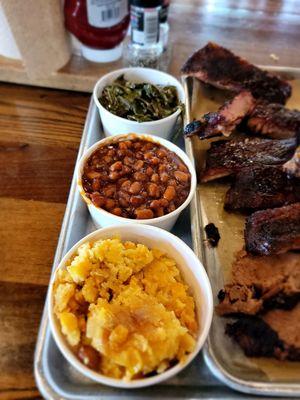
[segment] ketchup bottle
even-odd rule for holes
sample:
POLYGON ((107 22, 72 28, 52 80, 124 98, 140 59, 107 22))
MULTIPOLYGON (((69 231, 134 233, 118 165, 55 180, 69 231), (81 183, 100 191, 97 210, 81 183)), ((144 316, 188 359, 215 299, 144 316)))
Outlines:
POLYGON ((122 43, 126 35, 130 21, 128 0, 65 0, 64 10, 66 27, 81 43, 83 56, 89 60, 96 62, 109 62, 114 61, 120 58, 122 54, 122 43))

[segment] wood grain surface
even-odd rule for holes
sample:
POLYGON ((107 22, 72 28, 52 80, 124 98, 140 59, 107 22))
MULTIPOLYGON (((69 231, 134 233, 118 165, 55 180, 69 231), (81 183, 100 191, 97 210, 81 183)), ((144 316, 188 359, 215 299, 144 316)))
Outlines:
POLYGON ((1 225, 0 232, 1 265, 0 294, 0 399, 22 399, 39 397, 33 377, 33 356, 37 332, 44 303, 50 273, 69 189, 90 95, 5 84, 0 84, 0 216, 1 225))
MULTIPOLYGON (((37 331, 46 293, 51 267, 59 233, 90 96, 86 94, 21 86, 2 83, 0 87, 0 231, 1 267, 0 288, 1 292, 0 311, 0 399, 31 399, 40 397, 33 378, 33 355, 37 331)), ((213 40, 229 47, 241 55, 258 64, 273 64, 300 67, 300 13, 299 0, 276 1, 232 0, 173 0, 170 13, 170 20, 173 44, 173 58, 170 71, 176 75, 185 58, 209 40, 213 40), (279 57, 277 63, 269 56, 273 53, 279 57)), ((112 67, 82 64, 77 60, 79 64, 66 66, 59 74, 59 80, 55 83, 53 77, 45 84, 81 90, 90 90, 96 78, 112 67)))
MULTIPOLYGON (((281 65, 293 67, 300 67, 300 5, 299 0, 171 0, 171 4, 169 16, 170 26, 170 36, 172 43, 172 61, 170 65, 170 72, 175 75, 179 74, 180 67, 191 52, 203 45, 208 41, 214 41, 231 48, 254 63, 269 65, 281 65)), ((10 60, 0 56, 0 81, 21 83, 83 91, 91 91, 98 78, 108 71, 122 67, 122 60, 108 64, 96 64, 74 55, 66 66, 56 73, 43 79, 33 81, 29 79, 20 61, 10 60)))

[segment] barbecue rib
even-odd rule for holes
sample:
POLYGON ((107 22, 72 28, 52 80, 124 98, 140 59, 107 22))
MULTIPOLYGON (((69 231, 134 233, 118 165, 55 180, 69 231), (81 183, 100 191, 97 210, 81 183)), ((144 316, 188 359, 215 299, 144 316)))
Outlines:
POLYGON ((218 111, 205 114, 200 120, 192 122, 186 126, 184 132, 186 136, 196 135, 200 137, 200 139, 222 135, 229 136, 245 117, 247 115, 251 112, 254 107, 256 102, 250 92, 246 91, 242 91, 231 100, 226 102, 218 111))
POLYGON ((225 199, 224 208, 229 211, 252 211, 283 206, 300 201, 300 180, 293 178, 289 178, 280 166, 255 166, 244 168, 236 174, 235 180, 232 184, 231 188, 227 191, 225 199))
POLYGON ((252 133, 258 133, 274 139, 279 139, 295 137, 298 131, 300 131, 300 111, 296 110, 291 110, 279 104, 269 104, 262 102, 257 104, 250 114, 250 115, 247 121, 247 126, 252 133))
POLYGON ((253 255, 265 255, 278 254, 293 250, 300 249, 300 203, 298 202, 287 206, 255 212, 246 219, 245 232, 244 231, 246 250, 253 255))
POLYGON ((227 141, 220 141, 212 143, 210 148, 207 152, 206 167, 201 176, 201 182, 207 182, 222 177, 237 173, 244 168, 247 167, 259 165, 265 166, 272 165, 281 165, 290 159, 295 151, 296 143, 295 138, 283 140, 274 140, 258 138, 248 138, 244 139, 240 139, 227 141))
POLYGON ((222 89, 227 89, 235 92, 239 92, 243 89, 249 90, 255 98, 264 99, 270 102, 285 104, 286 100, 291 96, 291 86, 285 81, 249 63, 245 60, 235 55, 230 51, 214 43, 209 43, 192 55, 187 61, 182 68, 182 73, 187 75, 196 77, 201 81, 222 89))
POLYGON ((184 132, 186 136, 196 135, 202 139, 223 135, 230 136, 235 129, 242 123, 242 127, 254 134, 258 134, 275 139, 284 139, 294 137, 300 130, 300 111, 296 110, 290 110, 279 104, 263 102, 256 101, 248 91, 242 91, 231 100, 226 102, 218 111, 205 114, 199 121, 194 121, 186 126, 184 132))
POLYGON ((253 316, 246 316, 241 318, 232 324, 227 324, 225 332, 237 342, 243 350, 246 356, 253 357, 274 357, 280 360, 300 361, 300 303, 291 310, 273 310, 265 314, 262 318, 253 316))
POLYGON ((289 309, 293 308, 300 299, 300 258, 298 254, 290 252, 289 253, 273 256, 255 256, 247 255, 246 251, 241 251, 238 255, 232 267, 232 279, 231 283, 225 285, 224 290, 220 291, 218 296, 220 304, 215 307, 218 314, 228 316, 244 314, 250 315, 254 315, 274 308, 289 309))

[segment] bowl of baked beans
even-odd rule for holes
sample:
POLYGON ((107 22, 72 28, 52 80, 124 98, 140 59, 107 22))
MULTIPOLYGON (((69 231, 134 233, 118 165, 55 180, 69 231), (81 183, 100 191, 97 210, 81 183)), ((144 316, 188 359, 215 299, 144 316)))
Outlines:
POLYGON ((103 139, 91 146, 79 161, 77 173, 78 188, 83 199, 86 203, 93 220, 97 227, 103 227, 120 224, 136 223, 156 226, 167 230, 171 230, 181 212, 188 206, 194 194, 196 187, 196 175, 194 167, 187 155, 176 145, 164 139, 149 135, 121 134, 103 139))
MULTIPOLYGON (((174 131, 178 119, 182 111, 179 107, 171 115, 155 120, 140 122, 116 115, 108 110, 101 102, 101 96, 103 92, 108 86, 113 84, 121 76, 128 81, 134 84, 143 83, 148 83, 160 87, 172 87, 176 88, 178 103, 185 104, 185 95, 183 87, 177 79, 171 75, 161 71, 148 68, 134 67, 130 67, 113 71, 101 77, 95 85, 93 92, 93 99, 98 109, 105 136, 115 135, 122 127, 122 133, 129 133, 134 132, 140 134, 149 134, 167 139, 171 136, 174 131)), ((131 105, 134 102, 130 101, 131 105)))

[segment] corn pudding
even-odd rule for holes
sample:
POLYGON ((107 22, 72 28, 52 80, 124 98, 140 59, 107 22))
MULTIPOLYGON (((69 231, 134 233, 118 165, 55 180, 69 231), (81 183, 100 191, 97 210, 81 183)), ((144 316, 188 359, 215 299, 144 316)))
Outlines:
POLYGON ((195 302, 182 278, 175 261, 157 249, 149 249, 144 245, 131 242, 122 242, 118 237, 84 244, 79 247, 76 255, 69 260, 65 269, 58 269, 54 284, 54 311, 69 345, 80 360, 88 367, 110 377, 128 380, 147 376, 154 373, 161 373, 174 364, 185 360, 186 356, 194 350, 198 328, 196 317, 195 302))

